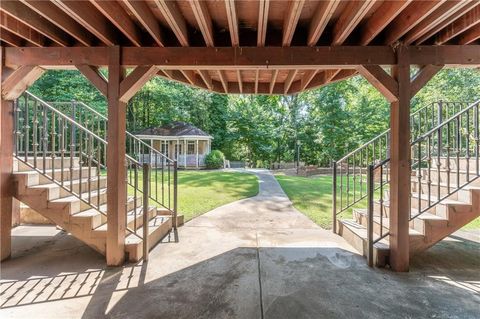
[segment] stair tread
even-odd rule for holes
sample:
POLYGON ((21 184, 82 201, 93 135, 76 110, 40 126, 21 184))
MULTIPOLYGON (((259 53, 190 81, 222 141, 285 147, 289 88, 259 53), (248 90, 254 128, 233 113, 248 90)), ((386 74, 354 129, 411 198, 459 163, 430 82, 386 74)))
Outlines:
MULTIPOLYGON (((15 171, 12 173, 16 175, 27 174, 43 174, 43 169, 38 169, 38 171, 34 169, 29 170, 15 171)), ((49 169, 45 169, 45 173, 51 173, 52 171, 56 173, 61 173, 62 169, 60 168, 55 168, 53 171, 50 167, 49 169)), ((71 171, 69 170, 79 171, 80 169, 80 167, 73 167, 71 170, 70 167, 64 167, 63 171, 64 170, 66 170, 71 171)), ((83 170, 88 170, 89 168, 87 166, 83 166, 82 169, 83 170)), ((96 169, 97 168, 92 166, 90 169, 96 169)))
MULTIPOLYGON (((62 187, 56 183, 49 183, 47 184, 42 184, 29 186, 29 188, 39 189, 44 188, 51 188, 62 187)), ((82 179, 81 181, 78 179, 73 180, 72 184, 76 185, 80 183, 84 183, 88 182, 88 178, 84 178, 86 179, 82 179)), ((100 178, 98 178, 95 176, 90 179, 90 181, 97 181, 98 179, 103 180, 104 180, 107 178, 103 176, 100 176, 100 178)), ((68 186, 70 186, 70 180, 64 180, 64 184, 68 186)))
MULTIPOLYGON (((81 199, 74 195, 69 195, 71 196, 67 196, 51 200, 48 201, 51 202, 56 203, 61 202, 73 202, 81 199)), ((107 191, 106 187, 99 190, 101 191, 95 190, 93 190, 89 193, 91 193, 91 196, 95 196, 98 194, 105 194, 107 191)), ((81 197, 84 199, 88 198, 88 192, 85 192, 81 194, 81 197)))
MULTIPOLYGON (((349 219, 345 219, 340 221, 343 225, 358 236, 362 238, 362 240, 366 241, 368 236, 367 230, 364 226, 359 224, 354 220, 349 219)), ((388 250, 389 248, 389 242, 385 239, 383 239, 373 245, 378 249, 383 249, 388 250)))
MULTIPOLYGON (((442 220, 447 221, 448 219, 442 217, 437 215, 426 212, 425 212, 418 216, 417 217, 417 218, 427 220, 442 220)), ((354 209, 359 213, 365 215, 367 214, 367 209, 354 209)), ((411 208, 412 212, 416 213, 419 211, 416 209, 412 209, 411 208)), ((387 217, 383 217, 384 221, 389 221, 389 218, 387 217)), ((375 218, 373 219, 379 219, 379 216, 377 215, 373 217, 375 218)), ((389 225, 387 224, 386 224, 387 226, 389 225)))
MULTIPOLYGON (((471 204, 461 201, 455 200, 448 198, 447 198, 440 201, 441 204, 446 204, 465 205, 469 205, 471 204)), ((383 204, 384 206, 389 207, 390 202, 388 198, 384 199, 383 204)), ((437 197, 432 194, 430 197, 432 202, 436 202, 437 201, 437 197)), ((428 194, 421 194, 421 198, 427 200, 428 200, 428 194)), ((414 198, 418 198, 418 193, 414 192, 411 193, 413 199, 414 198)), ((374 203, 379 203, 379 201, 375 199, 374 203)))
MULTIPOLYGON (((414 236, 422 236, 424 235, 420 232, 410 227, 409 230, 409 235, 414 236)), ((383 226, 388 228, 389 222, 389 218, 385 217, 383 217, 383 226)), ((380 217, 378 216, 374 216, 374 221, 380 223, 380 217)), ((353 222, 365 228, 365 232, 366 231, 366 227, 357 223, 354 219, 353 222)))
MULTIPOLYGON (((134 211, 136 210, 132 210, 128 212, 127 213, 127 224, 132 221, 134 220, 135 216, 134 211)), ((105 223, 95 228, 95 230, 100 231, 106 231, 107 229, 107 223, 105 223)), ((143 207, 139 207, 138 209, 137 207, 137 218, 143 216, 143 207)), ((154 209, 155 209, 155 207, 150 205, 149 210, 150 211, 154 209)), ((88 211, 97 211, 94 209, 89 209, 88 211)), ((87 214, 92 214, 92 212, 90 212, 85 214, 89 215, 87 214)), ((106 206, 105 204, 105 208, 106 210, 106 206)), ((77 216, 78 214, 74 215, 77 216)), ((87 211, 83 211, 86 212, 88 212, 87 211)))
MULTIPOLYGON (((170 218, 171 217, 164 216, 158 215, 160 216, 156 216, 149 220, 149 235, 151 234, 163 224, 167 222, 170 218)), ((128 245, 137 244, 142 242, 142 239, 137 236, 134 234, 128 234, 125 240, 125 244, 128 245)), ((143 229, 142 227, 137 230, 137 234, 141 237, 143 236, 143 229)))

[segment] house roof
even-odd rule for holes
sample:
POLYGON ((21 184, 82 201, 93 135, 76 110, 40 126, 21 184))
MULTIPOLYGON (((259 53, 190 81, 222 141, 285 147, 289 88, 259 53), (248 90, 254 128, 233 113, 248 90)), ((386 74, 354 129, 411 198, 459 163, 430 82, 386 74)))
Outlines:
POLYGON ((188 123, 176 121, 159 127, 152 127, 136 132, 135 135, 142 136, 159 136, 170 137, 193 136, 201 136, 210 137, 210 135, 198 128, 188 123))

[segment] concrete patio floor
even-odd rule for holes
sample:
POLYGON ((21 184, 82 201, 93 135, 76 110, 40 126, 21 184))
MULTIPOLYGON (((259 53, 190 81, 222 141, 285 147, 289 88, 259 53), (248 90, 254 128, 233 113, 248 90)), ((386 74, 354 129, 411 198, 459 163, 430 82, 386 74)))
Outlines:
POLYGON ((13 231, 13 258, 1 264, 0 318, 255 318, 478 318, 480 314, 480 234, 459 232, 414 259, 410 273, 399 274, 383 269, 370 269, 362 257, 340 237, 322 229, 294 209, 272 175, 265 171, 255 171, 260 179, 260 192, 258 196, 220 207, 189 222, 178 230, 178 243, 172 234, 152 250, 148 263, 132 264, 117 268, 106 268, 103 257, 71 236, 50 226, 20 226, 13 231))

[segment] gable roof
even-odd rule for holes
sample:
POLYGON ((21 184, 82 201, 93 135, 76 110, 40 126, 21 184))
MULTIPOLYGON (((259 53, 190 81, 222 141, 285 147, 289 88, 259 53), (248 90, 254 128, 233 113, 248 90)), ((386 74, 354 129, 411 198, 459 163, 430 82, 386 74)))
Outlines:
POLYGON ((190 136, 201 136, 210 137, 210 135, 198 128, 188 123, 184 122, 175 121, 160 127, 152 127, 136 132, 135 135, 146 136, 161 136, 170 137, 175 136, 173 137, 190 136))

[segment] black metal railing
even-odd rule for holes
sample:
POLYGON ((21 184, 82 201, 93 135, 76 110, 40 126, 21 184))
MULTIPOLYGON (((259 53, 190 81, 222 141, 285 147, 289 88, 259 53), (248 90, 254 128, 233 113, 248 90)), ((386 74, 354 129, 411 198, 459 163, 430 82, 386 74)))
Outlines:
MULTIPOLYGON (((150 184, 149 198, 152 204, 168 209, 172 214, 175 229, 176 227, 178 182, 177 175, 177 161, 168 157, 144 141, 127 131, 126 136, 127 172, 127 183, 130 187, 129 192, 134 196, 138 193, 142 193, 143 183, 139 178, 143 178, 142 164, 149 164, 148 177, 150 184)), ((108 118, 104 115, 82 102, 76 101, 68 102, 49 102, 56 108, 75 118, 84 121, 86 126, 100 136, 107 140, 108 118)))
MULTIPOLYGON (((475 180, 480 177, 480 119, 479 114, 480 100, 455 114, 413 141, 411 145, 411 169, 416 175, 412 176, 411 199, 409 217, 410 221, 429 211, 442 201, 453 195, 475 180)), ((390 159, 388 158, 378 163, 369 165, 367 176, 367 235, 368 249, 367 258, 369 266, 373 266, 373 249, 374 245, 389 235, 388 225, 384 225, 384 218, 388 217, 385 207, 384 202, 389 199, 389 171, 390 159)))
MULTIPOLYGON (((367 172, 370 165, 376 165, 389 157, 390 130, 389 129, 338 160, 332 163, 333 187, 332 193, 333 197, 332 213, 333 217, 333 231, 336 232, 337 220, 338 216, 356 206, 367 205, 366 201, 367 195, 367 172)), ((470 104, 462 102, 447 102, 441 101, 425 106, 410 115, 411 140, 415 140, 440 124, 453 115, 466 108, 470 104)))

